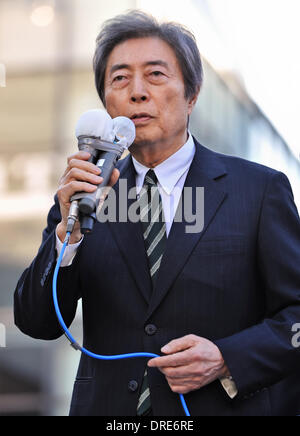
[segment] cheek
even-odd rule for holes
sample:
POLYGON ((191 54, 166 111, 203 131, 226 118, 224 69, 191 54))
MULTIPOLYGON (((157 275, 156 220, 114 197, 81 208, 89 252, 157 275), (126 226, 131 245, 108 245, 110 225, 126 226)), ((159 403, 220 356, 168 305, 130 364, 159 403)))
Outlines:
POLYGON ((185 101, 185 90, 184 83, 180 81, 177 81, 172 87, 170 91, 170 98, 171 98, 178 101, 183 102, 185 101))
POLYGON ((117 108, 118 106, 116 100, 113 99, 108 96, 105 96, 106 109, 109 115, 113 118, 117 117, 118 116, 117 112, 117 108))
POLYGON ((167 130, 180 130, 186 127, 188 114, 187 115, 187 110, 185 101, 178 99, 170 99, 165 105, 162 114, 162 119, 164 120, 164 124, 167 130))
POLYGON ((163 102, 162 108, 164 113, 168 113, 169 117, 171 115, 173 120, 174 119, 179 117, 184 117, 187 111, 187 103, 184 97, 184 90, 181 86, 179 87, 171 88, 169 92, 165 94, 165 98, 163 102))
POLYGON ((108 89, 105 93, 105 97, 106 109, 109 115, 113 118, 117 117, 125 114, 122 102, 122 97, 119 92, 117 96, 113 90, 108 89))

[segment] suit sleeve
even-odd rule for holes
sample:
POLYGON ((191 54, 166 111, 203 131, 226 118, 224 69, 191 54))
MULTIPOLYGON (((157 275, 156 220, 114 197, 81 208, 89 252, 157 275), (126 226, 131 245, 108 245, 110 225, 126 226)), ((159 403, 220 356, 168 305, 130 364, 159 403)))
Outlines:
MULTIPOLYGON (((62 335, 63 333, 58 323, 54 309, 52 294, 52 280, 57 258, 56 247, 56 236, 55 231, 57 226, 61 219, 59 206, 57 198, 55 198, 55 203, 48 215, 47 227, 43 232, 43 239, 37 255, 30 266, 23 273, 17 285, 14 296, 14 311, 15 323, 22 332, 36 339, 51 340, 56 339, 62 335)), ((67 325, 71 324, 76 314, 77 302, 81 295, 78 273, 78 269, 77 254, 74 261, 70 267, 61 268, 58 278, 58 299, 61 311, 67 325)))
POLYGON ((221 352, 235 382, 240 396, 246 397, 278 382, 290 375, 300 370, 300 348, 293 347, 293 326, 300 322, 300 220, 289 181, 284 174, 277 172, 271 174, 266 190, 261 211, 257 243, 257 262, 260 274, 263 280, 265 292, 265 318, 261 323, 229 337, 215 341, 221 352))

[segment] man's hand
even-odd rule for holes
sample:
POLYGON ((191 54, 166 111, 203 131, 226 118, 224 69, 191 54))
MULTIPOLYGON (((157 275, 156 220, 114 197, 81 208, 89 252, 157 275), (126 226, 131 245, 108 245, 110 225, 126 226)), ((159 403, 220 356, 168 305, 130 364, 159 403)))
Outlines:
MULTIPOLYGON (((68 158, 68 165, 60 181, 60 184, 57 193, 59 201, 62 220, 57 227, 57 234, 60 240, 63 242, 66 234, 67 221, 70 205, 70 199, 75 193, 80 192, 93 193, 97 188, 97 186, 104 180, 101 176, 101 171, 95 164, 88 162, 90 154, 81 150, 68 158)), ((70 244, 77 242, 81 239, 80 224, 77 222, 70 240, 70 244)), ((120 174, 118 170, 114 169, 110 180, 109 187, 113 187, 118 181, 120 174)))
POLYGON ((179 394, 185 394, 198 389, 214 381, 219 378, 225 377, 230 375, 228 369, 225 364, 223 357, 217 346, 208 340, 194 335, 189 335, 182 338, 174 340, 169 343, 160 350, 167 356, 151 359, 148 363, 148 367, 157 367, 165 376, 172 391, 179 394))

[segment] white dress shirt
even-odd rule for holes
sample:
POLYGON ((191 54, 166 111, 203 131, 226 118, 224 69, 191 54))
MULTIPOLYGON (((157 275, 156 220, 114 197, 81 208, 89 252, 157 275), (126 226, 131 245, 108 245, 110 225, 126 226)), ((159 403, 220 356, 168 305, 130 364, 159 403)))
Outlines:
MULTIPOLYGON (((158 180, 158 189, 161 196, 164 215, 166 222, 166 230, 167 236, 169 235, 174 218, 179 202, 186 179, 187 175, 195 154, 195 145, 192 137, 189 133, 189 140, 179 150, 163 162, 155 167, 154 171, 158 180)), ((150 168, 147 167, 140 163, 132 156, 133 163, 136 171, 136 191, 138 196, 144 184, 145 177, 150 168)))

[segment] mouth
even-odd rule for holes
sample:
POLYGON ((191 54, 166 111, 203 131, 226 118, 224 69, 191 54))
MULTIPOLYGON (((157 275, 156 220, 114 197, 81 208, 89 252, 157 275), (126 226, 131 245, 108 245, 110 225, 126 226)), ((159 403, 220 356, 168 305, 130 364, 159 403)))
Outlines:
POLYGON ((131 118, 132 121, 134 122, 135 126, 145 124, 152 120, 153 118, 150 114, 146 113, 137 113, 139 114, 134 114, 131 118))

